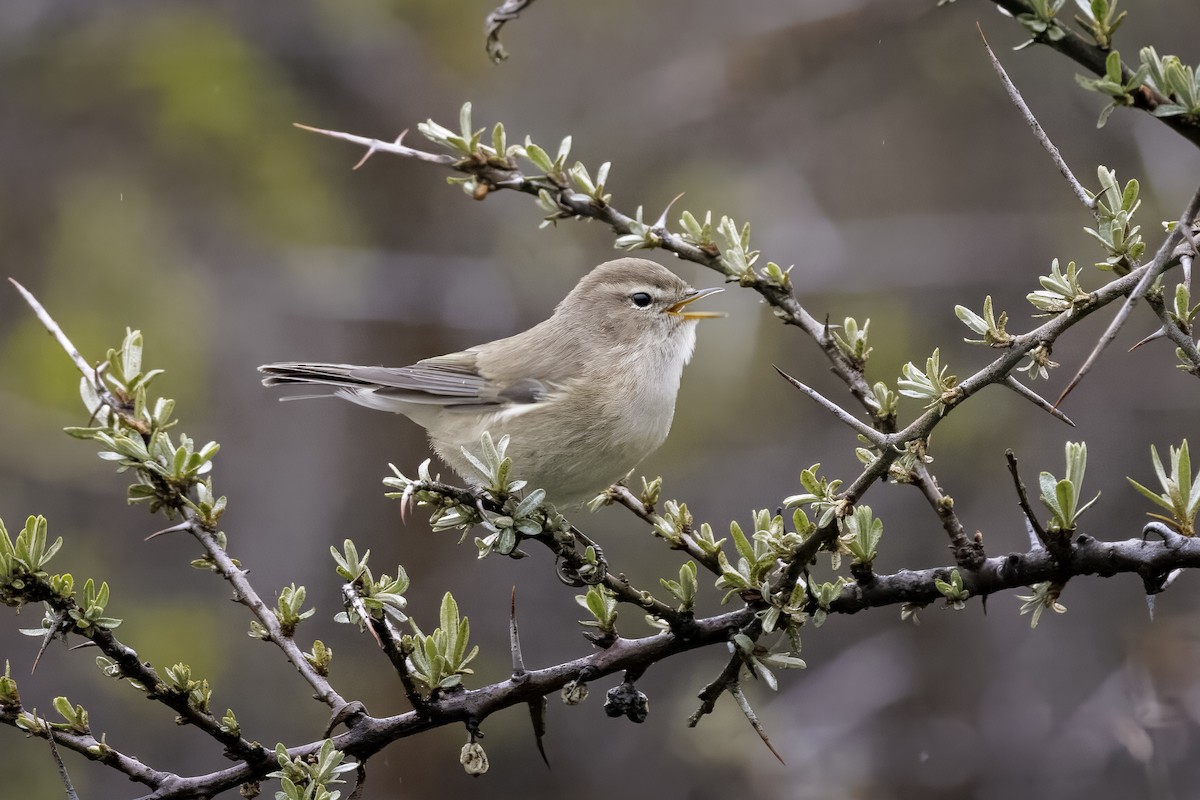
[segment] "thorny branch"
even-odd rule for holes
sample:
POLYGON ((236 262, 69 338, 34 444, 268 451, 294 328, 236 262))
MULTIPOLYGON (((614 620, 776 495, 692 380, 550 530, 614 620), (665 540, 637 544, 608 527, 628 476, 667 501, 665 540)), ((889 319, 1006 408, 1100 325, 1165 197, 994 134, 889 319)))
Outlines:
MULTIPOLYGON (((1060 29, 1064 35, 1060 38, 1040 37, 1037 42, 1069 58, 1097 76, 1103 76, 1106 71, 1106 60, 1110 51, 1086 40, 1081 36, 1063 25, 1060 29)), ((1192 144, 1200 147, 1200 125, 1183 115, 1156 118, 1192 144)), ((1133 106, 1141 110, 1151 112, 1168 101, 1149 86, 1143 84, 1133 94, 1133 106)), ((1024 0, 989 0, 1012 16, 1029 13, 1031 9, 1024 0)), ((1126 66, 1122 64, 1122 78, 1127 81, 1134 73, 1126 66)))

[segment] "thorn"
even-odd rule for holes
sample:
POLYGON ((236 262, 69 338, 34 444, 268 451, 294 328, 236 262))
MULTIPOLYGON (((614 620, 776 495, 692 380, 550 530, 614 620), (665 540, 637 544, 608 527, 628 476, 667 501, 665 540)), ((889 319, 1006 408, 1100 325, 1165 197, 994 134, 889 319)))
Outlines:
POLYGON ((79 800, 79 797, 74 788, 70 780, 68 773, 57 748, 53 732, 49 732, 47 736, 51 752, 56 764, 60 777, 65 789, 68 800, 79 800))
POLYGON ((55 615, 51 625, 43 637, 31 669, 30 674, 34 674, 41 658, 48 648, 50 643, 60 631, 67 615, 65 611, 60 611, 55 615))
POLYGON ((516 588, 514 584, 511 595, 510 628, 510 647, 512 658, 512 679, 514 683, 526 680, 526 671, 520 644, 515 602, 516 588))
POLYGON ((332 131, 303 124, 294 121, 293 126, 297 128, 311 132, 328 135, 333 133, 332 131))
POLYGON ((191 520, 185 520, 185 521, 174 526, 159 530, 145 537, 143 541, 149 541, 161 535, 190 529, 192 522, 191 520))
MULTIPOLYGON (((1090 356, 1088 361, 1072 379, 1060 395, 1053 405, 1056 408, 1065 400, 1067 396, 1079 383, 1089 369, 1093 360, 1090 356)), ((1098 352, 1094 350, 1093 354, 1098 356, 1098 352)))
MULTIPOLYGON (((345 608, 357 614, 380 648, 384 649, 383 641, 374 626, 374 622, 358 594, 353 582, 348 582, 342 586, 342 594, 345 608)), ((381 624, 387 625, 386 618, 381 624)))
POLYGON ((884 442, 884 437, 880 432, 851 415, 835 403, 829 400, 815 390, 786 373, 776 365, 771 366, 788 382, 833 414, 841 421, 874 444, 881 446, 884 442))
MULTIPOLYGON (((377 145, 373 144, 369 146, 367 151, 357 163, 352 167, 352 171, 356 171, 365 164, 368 159, 378 151, 377 145)), ((407 129, 400 133, 398 137, 394 140, 393 144, 401 147, 404 136, 408 133, 407 129)))
POLYGON ((1096 212, 1099 197, 1089 197, 1086 189, 1079 183, 1060 153, 1034 115, 989 45, 979 22, 975 24, 992 66, 1010 98, 1039 142, 1055 164, 1059 171, 1068 182, 1074 194, 1089 211, 1096 212))
POLYGON ((1153 594, 1146 594, 1145 598, 1147 606, 1149 621, 1154 622, 1154 613, 1156 596, 1153 594))
POLYGON ((665 229, 667 218, 671 208, 678 200, 684 196, 684 192, 680 192, 669 202, 658 219, 652 227, 654 229, 665 229))
POLYGON ((1012 450, 1008 449, 1005 453, 1008 468, 1013 479, 1019 505, 1025 516, 1027 532, 1029 536, 1031 549, 1036 550, 1040 548, 1044 548, 1047 536, 1045 531, 1037 519, 1029 502, 1025 486, 1020 477, 1018 466, 1018 460, 1012 450))
POLYGON ((1032 524, 1028 518, 1025 519, 1027 533, 1032 550, 1045 549, 1039 540, 1036 532, 1032 524))
POLYGON ((782 765, 787 766, 786 762, 773 746, 767 734, 745 696, 739 684, 735 682, 730 685, 728 690, 757 734, 769 750, 782 765))
POLYGON ((1161 327, 1160 329, 1142 339, 1129 348, 1127 352, 1132 352, 1140 347, 1157 339, 1165 337, 1167 332, 1161 327))
POLYGON ((1169 573, 1162 583, 1160 591, 1164 591, 1172 585, 1178 577, 1182 574, 1183 570, 1182 568, 1176 568, 1169 573))
POLYGON ((543 696, 528 702, 531 721, 535 738, 535 742, 540 755, 548 770, 550 766, 544 747, 544 737, 546 733, 546 713, 548 705, 547 699, 543 696))
POLYGON ((1073 421, 1057 408, 1046 400, 1037 394, 1010 374, 1004 381, 1004 385, 1026 399, 1053 416, 1071 426, 1075 427, 1073 421))
MULTIPOLYGON (((327 129, 319 128, 298 123, 293 123, 294 127, 307 131, 350 142, 368 149, 368 157, 375 152, 386 152, 406 157, 446 166, 452 165, 455 161, 455 157, 448 154, 432 153, 408 147, 402 144, 402 139, 407 131, 403 133, 392 142, 327 129)), ((358 168, 366 158, 365 156, 354 169, 358 168)))

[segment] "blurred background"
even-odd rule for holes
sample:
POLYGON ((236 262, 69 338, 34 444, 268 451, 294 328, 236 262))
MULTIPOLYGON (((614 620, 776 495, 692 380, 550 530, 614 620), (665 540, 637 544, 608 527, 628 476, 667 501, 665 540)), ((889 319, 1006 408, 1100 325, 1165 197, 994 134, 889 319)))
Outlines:
MULTIPOLYGON (((763 259, 794 266, 799 298, 816 317, 871 319, 870 379, 894 382, 906 360, 922 364, 935 345, 960 377, 981 367, 990 353, 965 344, 954 304, 980 309, 987 293, 1018 332, 1033 325, 1025 298, 1054 258, 1088 265, 1101 257, 1081 228, 1091 223, 1004 95, 978 41, 977 20, 1068 162, 1089 187, 1100 163, 1143 182, 1142 226, 1152 252, 1200 180, 1200 154, 1144 113, 1118 113, 1097 132, 1102 99, 1075 86, 1076 66, 1040 47, 1013 54, 1023 30, 980 0, 935 9, 932 0, 539 2, 503 32, 511 61, 489 64, 479 31, 492 0, 261 0, 250 2, 7 0, 0 7, 0 258, 4 270, 35 292, 91 361, 119 344, 127 325, 145 332, 147 366, 168 368, 155 387, 176 400, 183 433, 223 444, 214 475, 232 551, 267 598, 292 581, 306 585, 317 615, 299 629, 303 646, 320 637, 334 649, 333 682, 378 716, 407 710, 399 684, 370 639, 332 621, 340 590, 327 549, 352 536, 378 572, 409 569, 411 613, 429 631, 442 593, 453 590, 481 648, 473 686, 508 676, 507 604, 515 584, 527 664, 544 666, 586 653, 571 589, 558 584, 544 551, 522 561, 476 560, 473 544, 427 531, 420 512, 405 525, 379 484, 391 461, 410 474, 428 453, 421 432, 406 420, 335 402, 281 404, 258 384, 257 364, 288 358, 398 365, 510 334, 539 321, 591 265, 616 256, 609 230, 568 221, 542 231, 531 199, 499 191, 478 204, 445 183, 446 170, 381 154, 353 173, 360 149, 293 129, 296 121, 387 139, 429 117, 454 128, 461 103, 473 101, 477 126, 503 121, 513 142, 527 134, 552 152, 565 134, 590 170, 610 159, 613 203, 652 219, 681 190, 680 209, 750 221, 763 259)), ((787 767, 775 762, 727 698, 694 730, 684 723, 727 655, 715 649, 670 659, 641 680, 652 714, 641 727, 603 716, 604 679, 581 708, 550 704, 547 771, 538 758, 524 708, 485 720, 491 773, 472 781, 456 763, 465 732, 450 727, 396 743, 371 761, 366 797, 612 797, 720 798, 1174 797, 1200 780, 1199 577, 1187 573, 1158 602, 1152 623, 1135 576, 1073 581, 1061 599, 1071 610, 1032 629, 1011 593, 954 613, 930 606, 914 628, 888 607, 805 630, 806 671, 783 674, 778 695, 754 685, 748 691, 787 767)), ((166 523, 124 503, 125 480, 60 428, 85 423, 72 366, 10 289, 0 290, 0 513, 14 535, 27 514, 44 513, 66 542, 55 568, 109 581, 120 636, 160 669, 183 660, 214 686, 213 710, 235 709, 246 735, 269 745, 318 739, 328 715, 275 649, 246 636, 249 618, 219 578, 187 567, 199 547, 184 537, 143 538, 166 523)), ((1002 453, 1013 447, 1031 484, 1040 469, 1062 474, 1064 441, 1089 442, 1088 487, 1104 492, 1082 527, 1102 539, 1137 536, 1148 508, 1123 477, 1152 482, 1149 449, 1198 438, 1195 381, 1174 369, 1169 345, 1124 351, 1157 326, 1143 307, 1066 407, 1076 431, 997 388, 956 411, 933 438, 934 472, 993 556, 1028 546, 1002 453)), ((703 325, 669 442, 642 467, 719 531, 798 490, 798 471, 818 461, 829 476, 855 476, 854 436, 773 374, 773 363, 848 404, 812 342, 779 325, 753 294, 731 289, 718 299, 730 318, 703 325)), ((96 670, 93 653, 52 646, 31 678, 38 609, 7 616, 0 642, 27 705, 47 712, 56 694, 87 706, 96 735, 157 768, 190 774, 227 765, 211 742, 96 670)), ((913 489, 879 485, 867 499, 886 524, 879 571, 948 564, 945 533, 913 489)), ((679 561, 621 508, 577 519, 638 586, 676 574, 679 561)), ((1123 54, 1149 43, 1195 64, 1196 5, 1166 0, 1134 9, 1116 41, 1123 54)), ((63 796, 46 745, 0 730, 0 773, 22 798, 63 796)), ((1112 316, 1102 312, 1058 344, 1047 396, 1055 397, 1112 316)), ((81 798, 120 798, 144 793, 108 769, 64 755, 81 798)), ((653 252, 696 286, 718 285, 719 275, 653 252)), ((648 633, 633 611, 621 611, 625 635, 648 633)))

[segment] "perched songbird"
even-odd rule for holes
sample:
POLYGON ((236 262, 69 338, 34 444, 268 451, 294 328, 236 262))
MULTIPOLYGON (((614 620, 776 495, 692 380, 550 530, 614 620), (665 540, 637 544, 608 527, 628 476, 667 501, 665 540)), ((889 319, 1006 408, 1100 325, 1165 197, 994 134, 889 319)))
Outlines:
POLYGON ((723 313, 691 310, 690 303, 722 289, 693 289, 666 268, 644 259, 623 258, 598 265, 557 306, 550 318, 521 333, 458 352, 426 359, 406 367, 377 367, 296 362, 262 365, 263 385, 302 384, 329 387, 329 393, 368 407, 403 414, 427 430, 433 449, 459 476, 476 486, 482 479, 461 452, 464 447, 476 453, 485 430, 495 439, 509 434, 513 476, 527 481, 528 488, 544 488, 549 501, 564 507, 586 501, 617 481, 663 443, 669 431, 683 368, 694 351, 696 321, 723 313))

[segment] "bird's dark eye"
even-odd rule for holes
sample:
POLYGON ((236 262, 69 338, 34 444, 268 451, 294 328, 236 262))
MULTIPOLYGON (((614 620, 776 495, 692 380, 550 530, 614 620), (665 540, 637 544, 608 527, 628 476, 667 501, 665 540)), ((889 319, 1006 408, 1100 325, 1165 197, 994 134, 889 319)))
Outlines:
POLYGON ((651 295, 645 292, 635 292, 629 297, 634 305, 639 308, 646 308, 651 304, 652 300, 651 295))

